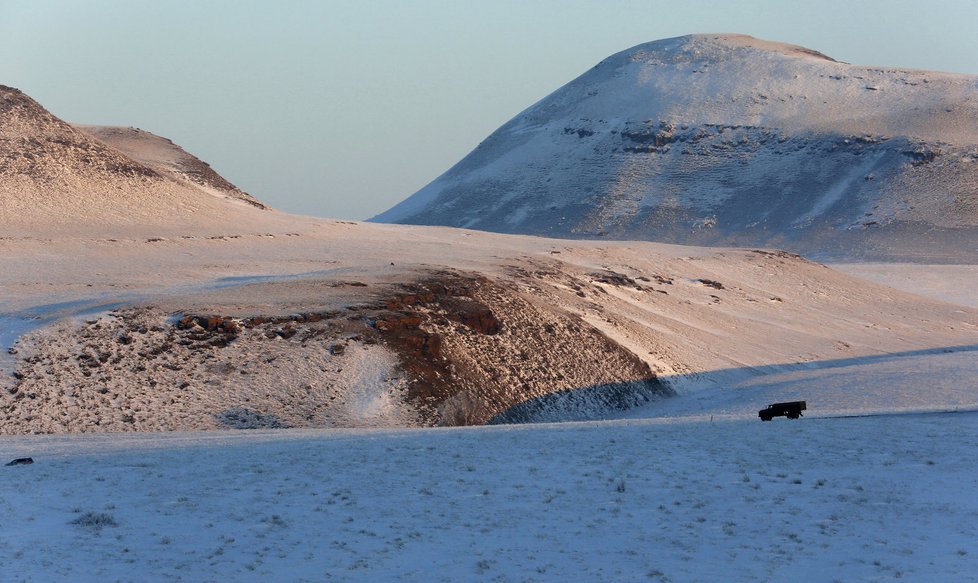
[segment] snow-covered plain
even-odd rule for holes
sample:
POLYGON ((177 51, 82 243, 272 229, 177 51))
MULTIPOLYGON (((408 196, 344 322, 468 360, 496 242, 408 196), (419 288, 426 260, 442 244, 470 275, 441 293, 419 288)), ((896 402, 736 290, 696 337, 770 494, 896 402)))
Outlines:
POLYGON ((0 468, 0 556, 4 581, 271 581, 894 581, 974 581, 978 572, 978 472, 972 458, 978 444, 978 413, 786 420, 686 421, 660 419, 560 425, 420 430, 311 431, 5 438, 0 447, 6 456, 33 455, 35 465, 0 468))
MULTIPOLYGON (((806 373, 798 391, 823 386, 827 378, 858 374, 867 380, 887 375, 915 387, 912 375, 899 375, 908 357, 949 358, 977 342, 978 311, 879 286, 801 259, 766 251, 708 249, 625 242, 571 242, 426 227, 325 222, 288 237, 240 236, 232 239, 122 240, 0 240, 0 266, 5 274, 0 314, 19 326, 50 324, 20 339, 0 367, 23 376, 17 391, 0 394, 0 433, 219 429, 228 412, 244 408, 282 420, 278 426, 365 426, 350 416, 360 409, 349 387, 358 386, 358 370, 370 378, 406 379, 385 350, 355 349, 371 331, 369 312, 349 311, 350 306, 389 301, 391 287, 449 269, 479 274, 495 287, 482 299, 504 326, 497 335, 463 334, 430 318, 427 329, 442 334, 445 358, 459 372, 451 388, 462 398, 483 398, 486 387, 500 387, 489 406, 509 406, 550 392, 645 378, 653 373, 680 394, 769 382, 772 373, 806 373), (297 313, 336 313, 324 320, 332 328, 314 337, 318 329, 302 324, 291 339, 270 340, 265 329, 242 330, 234 341, 219 348, 197 346, 187 331, 173 330, 174 314, 195 313, 243 317, 297 313), (376 368, 355 358, 368 353, 377 357, 376 368), (331 351, 336 342, 350 345, 343 356, 331 351), (134 305, 99 315, 120 302, 134 305)), ((975 373, 974 359, 958 359, 956 377, 943 368, 947 384, 931 383, 927 404, 894 402, 884 393, 861 401, 860 411, 978 407, 978 396, 955 380, 975 373)), ((541 417, 543 421, 604 417, 606 410, 541 417)), ((843 412, 856 400, 831 398, 819 408, 843 412)), ((742 400, 747 410, 772 397, 763 391, 742 400)), ((384 419, 412 417, 408 409, 384 419)), ((399 359, 410 363, 417 357, 402 353, 399 359)))
POLYGON ((978 572, 978 470, 971 459, 978 444, 978 392, 974 384, 975 345, 719 371, 694 375, 682 395, 625 413, 626 419, 599 422, 424 430, 296 430, 0 437, 0 461, 31 455, 34 465, 0 468, 0 559, 6 580, 363 581, 386 580, 451 581, 694 581, 810 581, 975 580, 978 572), (758 422, 755 405, 790 398, 807 398, 810 411, 799 421, 758 422))

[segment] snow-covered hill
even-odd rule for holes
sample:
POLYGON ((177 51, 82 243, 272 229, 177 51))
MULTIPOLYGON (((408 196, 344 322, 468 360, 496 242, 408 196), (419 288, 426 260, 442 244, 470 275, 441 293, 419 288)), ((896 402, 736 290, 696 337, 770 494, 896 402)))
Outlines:
POLYGON ((133 129, 69 127, 16 91, 1 89, 0 99, 0 463, 29 455, 34 463, 0 467, 0 563, 4 581, 206 580, 651 581, 724 580, 966 580, 976 572, 975 442, 978 312, 970 265, 939 272, 960 285, 944 285, 933 271, 874 272, 875 276, 937 299, 889 289, 780 250, 682 247, 658 243, 560 240, 444 228, 315 220, 266 210, 165 139, 133 129), (797 398, 810 402, 805 420, 760 423, 755 411, 769 402, 797 398), (511 427, 408 429, 419 426, 600 418, 611 421, 511 427))
POLYGON ((853 65, 838 62, 815 51, 740 35, 693 35, 643 44, 612 56, 503 125, 453 168, 420 191, 373 221, 456 226, 503 232, 578 238, 636 239, 697 244, 768 245, 811 254, 855 258, 893 258, 955 262, 978 254, 978 77, 967 75, 853 65))
MULTIPOLYGON (((761 249, 694 248, 650 243, 557 240, 455 229, 318 220, 266 210, 170 142, 139 130, 73 127, 57 119, 20 92, 3 89, 3 181, 0 186, 5 221, 0 227, 0 433, 175 430, 268 427, 342 427, 447 425, 599 418, 665 397, 719 389, 740 401, 716 413, 744 412, 783 393, 762 388, 772 375, 788 375, 793 392, 808 393, 842 368, 868 383, 901 367, 949 363, 944 380, 972 375, 974 362, 959 357, 974 347, 978 312, 875 285, 786 252, 761 249)), ((882 390, 863 388, 858 410, 841 408, 835 396, 818 409, 838 413, 902 410, 908 383, 898 379, 882 390)), ((928 411, 978 406, 978 395, 962 394, 956 383, 929 380, 928 411)))

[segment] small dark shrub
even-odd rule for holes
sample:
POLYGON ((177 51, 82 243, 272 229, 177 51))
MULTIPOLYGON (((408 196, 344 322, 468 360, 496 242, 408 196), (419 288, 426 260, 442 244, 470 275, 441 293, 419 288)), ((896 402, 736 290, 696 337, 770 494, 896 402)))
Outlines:
POLYGON ((69 522, 71 524, 87 528, 98 531, 107 526, 117 527, 119 525, 111 514, 100 512, 88 512, 69 522))

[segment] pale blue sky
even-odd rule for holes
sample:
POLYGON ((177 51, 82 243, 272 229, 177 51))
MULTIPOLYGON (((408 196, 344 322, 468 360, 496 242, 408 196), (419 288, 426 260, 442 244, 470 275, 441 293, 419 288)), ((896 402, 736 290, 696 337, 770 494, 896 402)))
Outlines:
POLYGON ((0 0, 0 83, 21 88, 61 118, 72 122, 137 126, 170 138, 207 161, 234 183, 279 209, 306 214, 364 219, 388 208, 442 173, 506 120, 611 54, 643 42, 697 32, 737 32, 807 46, 846 62, 978 73, 978 0, 928 2, 896 0, 620 1, 529 0, 459 1, 276 1, 0 0))

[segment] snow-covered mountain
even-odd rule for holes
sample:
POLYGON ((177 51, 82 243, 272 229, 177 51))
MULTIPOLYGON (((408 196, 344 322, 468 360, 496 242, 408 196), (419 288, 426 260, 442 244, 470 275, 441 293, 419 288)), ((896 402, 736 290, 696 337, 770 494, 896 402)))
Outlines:
POLYGON ((846 64, 809 49, 736 35, 706 33, 646 43, 611 56, 505 124, 441 177, 373 221, 456 226, 492 231, 578 238, 636 239, 697 244, 767 245, 823 255, 953 261, 978 254, 978 76, 846 64))

